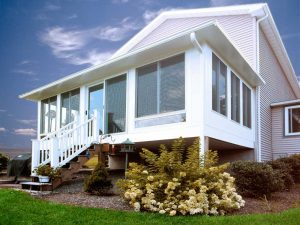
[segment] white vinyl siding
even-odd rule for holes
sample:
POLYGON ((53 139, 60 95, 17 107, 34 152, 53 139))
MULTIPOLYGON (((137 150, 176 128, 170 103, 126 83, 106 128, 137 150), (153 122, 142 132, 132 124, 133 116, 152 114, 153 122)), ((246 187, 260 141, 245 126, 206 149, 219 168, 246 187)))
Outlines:
MULTIPOLYGON (((259 49, 260 47, 260 74, 266 83, 261 86, 260 101, 261 111, 260 109, 261 123, 261 158, 263 161, 272 159, 272 147, 273 151, 278 150, 278 146, 274 145, 274 143, 279 143, 272 136, 273 129, 272 126, 272 117, 270 105, 275 102, 287 101, 295 99, 296 97, 285 75, 266 38, 264 33, 260 30, 259 36, 260 44, 259 49)), ((274 123, 273 126, 277 126, 274 123)))
POLYGON ((187 30, 200 25, 204 23, 209 21, 216 20, 223 29, 230 39, 236 46, 241 52, 248 62, 253 66, 255 65, 255 48, 256 44, 255 33, 255 22, 253 18, 249 15, 236 15, 232 16, 228 16, 206 17, 198 17, 180 18, 168 19, 165 21, 155 29, 142 40, 133 47, 129 52, 146 46, 154 43, 183 31, 187 30))

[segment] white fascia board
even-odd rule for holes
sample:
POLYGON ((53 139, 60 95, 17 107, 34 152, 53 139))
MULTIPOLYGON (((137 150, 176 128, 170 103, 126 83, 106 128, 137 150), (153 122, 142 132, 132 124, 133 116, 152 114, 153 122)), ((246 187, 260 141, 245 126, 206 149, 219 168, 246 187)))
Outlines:
POLYGON ((177 34, 170 37, 121 56, 107 61, 99 65, 88 68, 51 83, 19 96, 18 97, 36 101, 52 96, 65 91, 73 89, 111 75, 120 73, 126 71, 131 68, 137 67, 150 62, 158 56, 165 57, 181 52, 193 47, 190 38, 190 33, 195 32, 196 36, 200 42, 209 44, 213 48, 217 49, 219 54, 241 75, 246 82, 253 86, 257 86, 264 83, 263 79, 257 74, 230 40, 215 21, 211 21, 201 25, 177 34))
POLYGON ((297 98, 300 98, 300 89, 296 75, 291 62, 284 45, 279 32, 277 28, 271 13, 267 4, 266 5, 265 3, 263 8, 265 12, 265 16, 267 14, 269 15, 267 19, 268 25, 264 23, 261 24, 261 27, 265 34, 277 57, 280 64, 283 69, 292 88, 297 98), (267 35, 270 30, 272 34, 271 37, 267 35))
POLYGON ((300 99, 296 99, 294 100, 286 101, 273 103, 269 106, 273 107, 271 108, 275 107, 286 106, 291 105, 295 105, 299 104, 300 106, 300 99))

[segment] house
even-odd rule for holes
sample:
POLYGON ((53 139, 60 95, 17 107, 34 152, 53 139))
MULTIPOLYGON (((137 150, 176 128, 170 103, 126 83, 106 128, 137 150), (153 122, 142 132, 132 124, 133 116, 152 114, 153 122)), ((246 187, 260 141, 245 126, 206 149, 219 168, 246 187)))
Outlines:
MULTIPOLYGON (((19 97, 37 102, 38 118, 38 131, 37 139, 33 140, 32 157, 33 168, 42 163, 50 163, 54 166, 62 166, 84 151, 94 142, 107 142, 111 144, 119 144, 128 138, 135 143, 137 147, 150 146, 168 142, 181 136, 189 141, 196 137, 202 138, 200 152, 210 149, 218 150, 221 161, 230 161, 238 159, 245 159, 261 161, 268 160, 288 154, 300 152, 299 124, 300 110, 300 90, 294 71, 267 4, 253 4, 236 6, 171 11, 162 13, 124 45, 109 59, 101 64, 75 73, 24 94, 19 97), (106 138, 102 134, 110 134, 112 138, 106 138)), ((124 168, 124 156, 108 155, 108 164, 111 169, 124 168)))

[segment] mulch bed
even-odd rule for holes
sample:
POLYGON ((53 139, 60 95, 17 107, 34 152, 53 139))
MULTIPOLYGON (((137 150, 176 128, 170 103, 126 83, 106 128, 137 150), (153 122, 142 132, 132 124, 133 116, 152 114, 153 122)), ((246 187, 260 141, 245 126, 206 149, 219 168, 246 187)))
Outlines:
MULTIPOLYGON (((129 210, 133 210, 119 195, 107 196, 96 196, 88 194, 83 191, 83 183, 79 181, 72 184, 65 185, 57 189, 53 193, 46 195, 35 195, 35 197, 54 202, 72 205, 88 207, 103 208, 128 211, 129 210)), ((246 202, 245 207, 239 210, 232 213, 234 215, 245 214, 268 213, 274 213, 279 212, 295 207, 300 207, 300 184, 287 191, 274 193, 271 198, 267 200, 263 198, 259 199, 247 198, 243 198, 246 202)))

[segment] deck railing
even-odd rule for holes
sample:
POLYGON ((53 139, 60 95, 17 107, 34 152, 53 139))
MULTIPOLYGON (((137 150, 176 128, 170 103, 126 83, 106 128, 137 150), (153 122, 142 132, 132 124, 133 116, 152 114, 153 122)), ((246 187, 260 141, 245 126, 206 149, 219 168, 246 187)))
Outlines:
POLYGON ((99 138, 99 112, 95 109, 91 118, 81 123, 80 123, 78 119, 54 132, 50 133, 45 137, 39 140, 32 140, 32 170, 42 164, 46 164, 50 163, 51 166, 56 168, 64 165, 77 156, 83 151, 87 149, 93 142, 97 142, 99 138))

